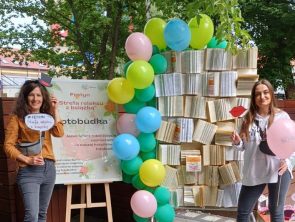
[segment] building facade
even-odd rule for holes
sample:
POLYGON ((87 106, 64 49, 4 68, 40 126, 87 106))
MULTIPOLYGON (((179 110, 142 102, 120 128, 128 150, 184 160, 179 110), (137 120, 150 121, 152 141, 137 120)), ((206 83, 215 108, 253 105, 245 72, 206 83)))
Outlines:
POLYGON ((48 66, 37 62, 25 61, 19 61, 12 57, 5 57, 0 54, 0 93, 1 97, 13 97, 17 96, 18 90, 19 92, 20 87, 26 80, 31 79, 37 79, 42 73, 46 73, 50 70, 48 66))

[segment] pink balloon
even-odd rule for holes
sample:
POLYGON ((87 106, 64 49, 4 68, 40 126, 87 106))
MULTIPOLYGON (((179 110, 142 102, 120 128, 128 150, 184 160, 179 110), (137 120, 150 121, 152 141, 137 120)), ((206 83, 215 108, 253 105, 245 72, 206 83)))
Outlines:
POLYGON ((133 61, 138 60, 142 60, 149 61, 152 55, 153 47, 152 49, 152 44, 150 40, 147 36, 142 33, 138 32, 137 32, 130 34, 125 43, 125 49, 128 57, 133 61))
POLYGON ((136 115, 134 114, 125 113, 121 115, 117 121, 117 133, 122 134, 122 133, 126 133, 134 135, 135 137, 139 135, 140 131, 136 128, 135 121, 135 119, 136 115))
POLYGON ((275 155, 281 159, 285 159, 289 157, 294 151, 295 153, 295 122, 290 119, 280 119, 278 120, 273 122, 269 129, 267 131, 267 142, 270 148, 275 155))
POLYGON ((144 218, 152 217, 155 213, 157 209, 157 202, 153 194, 147 191, 143 190, 138 190, 140 191, 135 192, 131 198, 131 202, 130 202, 132 210, 137 215, 144 218))

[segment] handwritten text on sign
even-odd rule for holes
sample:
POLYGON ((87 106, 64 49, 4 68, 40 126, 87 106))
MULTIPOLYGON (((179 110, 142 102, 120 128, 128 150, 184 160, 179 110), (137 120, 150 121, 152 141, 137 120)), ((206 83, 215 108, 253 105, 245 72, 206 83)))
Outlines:
POLYGON ((37 113, 39 114, 30 114, 26 116, 25 117, 25 122, 27 126, 31 129, 39 131, 46 131, 52 128, 54 124, 54 118, 50 115, 42 113, 37 113))

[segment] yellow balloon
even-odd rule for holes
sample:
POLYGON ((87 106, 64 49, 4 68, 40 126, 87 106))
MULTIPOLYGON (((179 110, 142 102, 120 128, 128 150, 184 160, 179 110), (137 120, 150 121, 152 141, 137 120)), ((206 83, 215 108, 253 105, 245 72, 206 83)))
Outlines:
POLYGON ((154 79, 154 71, 152 66, 147 62, 143 60, 135 60, 137 61, 133 61, 133 63, 129 65, 126 76, 127 80, 131 82, 135 89, 143 89, 151 85, 154 79))
POLYGON ((144 28, 144 34, 151 40, 152 44, 157 46, 160 49, 165 49, 167 46, 164 37, 164 30, 166 26, 166 22, 162 19, 158 18, 151 18, 146 24, 144 28))
POLYGON ((191 33, 191 37, 190 46, 195 49, 203 49, 209 42, 213 36, 214 30, 214 26, 212 21, 210 17, 205 14, 200 14, 201 18, 198 25, 197 19, 196 17, 192 18, 189 22, 188 25, 190 29, 191 33))
POLYGON ((109 99, 118 104, 123 104, 127 103, 133 99, 135 92, 133 85, 126 79, 121 77, 119 78, 115 78, 111 80, 108 84, 107 88, 107 92, 109 99))
POLYGON ((150 187, 154 187, 160 185, 163 181, 165 179, 166 173, 165 169, 162 163, 159 161, 155 159, 150 159, 145 161, 144 161, 140 168, 139 173, 140 178, 142 182, 146 185, 150 187))

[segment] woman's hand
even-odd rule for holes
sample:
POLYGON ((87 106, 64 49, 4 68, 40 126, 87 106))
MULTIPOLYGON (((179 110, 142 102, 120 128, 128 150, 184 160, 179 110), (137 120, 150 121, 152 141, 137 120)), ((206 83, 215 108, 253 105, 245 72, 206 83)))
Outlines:
POLYGON ((280 165, 278 173, 279 175, 283 175, 286 171, 288 168, 288 164, 287 166, 286 160, 280 160, 280 165))
POLYGON ((29 165, 44 165, 44 160, 42 156, 30 156, 29 158, 28 156, 27 163, 29 165))
POLYGON ((51 99, 51 103, 53 110, 56 110, 58 106, 58 101, 56 97, 52 95, 50 99, 51 99))
POLYGON ((44 165, 44 160, 42 156, 26 156, 22 154, 21 154, 17 156, 17 160, 24 163, 28 165, 44 165))
POLYGON ((57 98, 53 95, 51 97, 51 103, 53 111, 54 119, 55 119, 55 123, 60 122, 58 121, 62 121, 61 120, 58 110, 58 102, 57 98))
POLYGON ((240 144, 241 140, 241 139, 239 135, 236 131, 234 131, 231 136, 232 141, 234 145, 236 145, 240 144))

